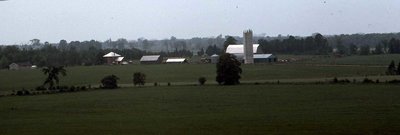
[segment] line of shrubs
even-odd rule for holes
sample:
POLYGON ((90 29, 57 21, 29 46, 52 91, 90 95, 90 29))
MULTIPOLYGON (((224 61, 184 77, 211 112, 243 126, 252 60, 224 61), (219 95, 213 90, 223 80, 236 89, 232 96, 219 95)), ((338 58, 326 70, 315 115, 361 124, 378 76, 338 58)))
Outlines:
MULTIPOLYGON (((381 81, 379 79, 375 80, 375 81, 368 78, 364 78, 361 82, 361 83, 366 84, 378 83, 383 83, 396 84, 400 83, 400 80, 395 79, 393 80, 383 82, 379 82, 381 81)), ((337 79, 335 76, 331 83, 336 84, 340 84, 353 83, 357 83, 357 80, 355 79, 353 79, 352 83, 350 80, 346 79, 337 79)))
POLYGON ((58 86, 54 87, 46 88, 43 86, 39 86, 34 89, 28 90, 24 88, 22 90, 14 91, 13 91, 11 95, 14 96, 22 96, 33 95, 48 94, 63 93, 70 92, 85 91, 91 89, 92 89, 90 85, 88 86, 58 86))

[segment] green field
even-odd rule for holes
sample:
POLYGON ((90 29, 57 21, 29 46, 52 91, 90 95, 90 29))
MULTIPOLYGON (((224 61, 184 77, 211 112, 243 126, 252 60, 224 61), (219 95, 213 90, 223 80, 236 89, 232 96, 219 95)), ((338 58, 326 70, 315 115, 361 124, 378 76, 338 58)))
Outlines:
POLYGON ((344 65, 373 65, 388 66, 393 59, 396 63, 400 62, 400 54, 385 54, 383 55, 364 55, 366 56, 361 55, 347 56, 338 57, 336 58, 332 56, 318 55, 277 55, 282 59, 294 59, 293 63, 302 64, 328 64, 333 65, 331 64, 344 65))
MULTIPOLYGON (((286 55, 280 58, 288 58, 295 57, 302 60, 289 63, 242 65, 243 72, 240 86, 219 86, 215 84, 216 68, 215 64, 173 64, 141 65, 137 64, 122 66, 86 66, 66 67, 67 77, 61 77, 60 85, 67 85, 99 87, 100 81, 104 76, 112 74, 116 75, 120 78, 119 83, 122 88, 114 90, 106 90, 94 89, 79 92, 29 96, 8 96, 0 97, 0 135, 17 135, 28 134, 32 135, 75 134, 244 134, 371 134, 400 134, 400 85, 383 83, 375 84, 368 84, 356 83, 337 85, 327 83, 321 84, 314 84, 318 82, 329 82, 335 77, 352 80, 356 79, 358 83, 366 77, 383 82, 387 80, 400 79, 399 76, 384 76, 388 62, 400 55, 362 56, 354 56, 337 59, 336 64, 332 64, 329 57, 321 56, 308 56, 286 55), (147 85, 143 87, 132 87, 132 76, 134 72, 144 72, 147 76, 147 85), (194 85, 201 75, 208 79, 205 86, 194 85), (162 86, 152 86, 155 81, 162 86), (171 82, 173 86, 166 86, 167 82, 171 82), (277 84, 278 80, 283 83, 277 84)), ((0 70, 0 95, 10 94, 12 90, 31 89, 41 85, 46 76, 38 69, 27 69, 14 71, 0 70)))
MULTIPOLYGON (((132 85, 133 73, 139 71, 145 73, 147 76, 147 81, 150 85, 155 82, 163 84, 170 82, 173 84, 195 84, 200 76, 206 77, 208 81, 207 83, 215 83, 216 69, 215 65, 211 64, 161 64, 157 65, 138 65, 116 66, 89 66, 67 67, 67 77, 61 77, 60 85, 90 85, 98 87, 102 78, 107 75, 114 74, 120 78, 120 83, 132 85)), ((324 66, 289 64, 258 64, 254 65, 242 65, 243 71, 241 82, 256 82, 275 81, 279 80, 283 81, 289 79, 315 79, 339 77, 354 77, 377 76, 385 74, 386 67, 372 66, 324 66)), ((0 92, 3 91, 19 90, 23 88, 27 89, 31 89, 42 84, 46 76, 38 69, 34 70, 20 70, 16 71, 2 70, 0 72, 0 92)))
POLYGON ((400 130, 400 85, 388 85, 258 85, 222 86, 210 85, 208 86, 172 86, 133 88, 127 88, 115 90, 100 90, 83 92, 47 95, 16 97, 6 97, 0 98, 0 135, 19 135, 28 134, 32 135, 75 134, 398 134, 400 130))

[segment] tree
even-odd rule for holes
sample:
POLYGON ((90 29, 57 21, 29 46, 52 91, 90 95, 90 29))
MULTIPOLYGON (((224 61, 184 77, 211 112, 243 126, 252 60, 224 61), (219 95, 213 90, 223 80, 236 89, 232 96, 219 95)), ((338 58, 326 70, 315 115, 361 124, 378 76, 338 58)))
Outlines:
POLYGON ((397 75, 400 75, 400 61, 398 64, 397 71, 397 75))
POLYGON ((368 55, 370 52, 370 47, 367 45, 363 45, 365 46, 361 46, 360 51, 360 55, 368 55))
POLYGON ((376 44, 375 51, 374 53, 377 54, 382 54, 383 52, 383 46, 380 44, 378 44, 377 46, 376 44))
POLYGON ((198 56, 201 56, 205 54, 203 53, 205 53, 203 48, 201 48, 201 50, 197 52, 198 56))
POLYGON ((46 67, 42 69, 42 71, 46 76, 47 74, 47 77, 44 82, 43 85, 44 85, 48 84, 50 89, 51 88, 55 85, 54 84, 55 81, 58 87, 59 82, 59 78, 58 75, 61 74, 62 76, 66 76, 66 71, 63 66, 56 67, 54 66, 49 66, 51 67, 46 67))
POLYGON ((0 58, 0 69, 3 68, 5 68, 9 66, 9 64, 10 64, 8 59, 4 56, 0 58))
POLYGON ((387 69, 386 74, 389 75, 396 75, 397 74, 396 71, 395 62, 392 60, 390 64, 387 69))
POLYGON ((241 78, 240 74, 242 73, 242 69, 240 67, 241 63, 237 60, 235 55, 227 53, 225 53, 220 56, 219 61, 217 64, 217 73, 216 80, 221 86, 221 84, 226 85, 233 85, 241 83, 239 81, 240 77, 241 78))
POLYGON ((232 36, 228 36, 225 41, 224 44, 224 51, 226 51, 227 47, 232 44, 236 44, 237 40, 233 37, 232 36))
POLYGON ((352 55, 357 54, 358 47, 354 44, 352 42, 349 46, 349 54, 352 55))
POLYGON ((134 86, 139 85, 139 86, 142 85, 142 87, 145 83, 146 75, 143 73, 139 72, 135 72, 133 75, 133 82, 134 86))
POLYGON ((118 88, 117 81, 120 79, 116 76, 114 75, 110 75, 105 77, 101 80, 102 86, 102 88, 107 89, 113 89, 118 88))

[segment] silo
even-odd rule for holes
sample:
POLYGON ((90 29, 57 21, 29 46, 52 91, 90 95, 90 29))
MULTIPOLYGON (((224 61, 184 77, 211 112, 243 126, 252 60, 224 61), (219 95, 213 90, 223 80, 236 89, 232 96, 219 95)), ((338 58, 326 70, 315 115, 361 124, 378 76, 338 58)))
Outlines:
POLYGON ((253 45, 253 34, 252 30, 247 30, 243 32, 244 44, 244 63, 247 64, 253 64, 254 62, 253 45))

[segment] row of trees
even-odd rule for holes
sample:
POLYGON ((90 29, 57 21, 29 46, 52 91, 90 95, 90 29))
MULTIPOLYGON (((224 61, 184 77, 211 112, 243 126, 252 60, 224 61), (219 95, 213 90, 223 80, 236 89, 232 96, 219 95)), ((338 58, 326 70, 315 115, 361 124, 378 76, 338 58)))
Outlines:
POLYGON ((313 54, 324 55, 329 53, 332 51, 332 47, 328 45, 328 42, 326 38, 320 34, 316 34, 315 36, 311 36, 304 38, 295 38, 294 36, 290 36, 286 39, 281 40, 277 39, 271 40, 271 41, 264 39, 259 39, 258 42, 260 44, 261 48, 264 53, 274 53, 295 54, 313 54))
POLYGON ((125 57, 125 59, 140 59, 143 55, 158 54, 162 55, 164 57, 189 57, 193 55, 192 51, 186 50, 177 50, 169 52, 158 52, 156 53, 143 51, 135 48, 118 50, 119 49, 102 49, 101 46, 102 43, 94 40, 81 42, 77 41, 73 41, 69 43, 65 40, 61 40, 58 44, 50 44, 46 42, 44 46, 37 48, 35 46, 39 42, 35 40, 32 46, 0 46, 0 68, 7 68, 9 64, 13 63, 24 62, 29 62, 36 65, 40 67, 45 66, 62 66, 85 65, 98 65, 103 64, 103 56, 107 53, 111 51, 118 53, 125 57))
POLYGON ((358 54, 362 55, 375 54, 383 54, 387 53, 392 54, 399 54, 400 52, 400 40, 398 39, 393 38, 389 40, 383 40, 379 43, 373 47, 371 47, 367 45, 361 46, 359 47, 353 43, 352 43, 348 45, 344 45, 340 39, 337 39, 336 47, 337 49, 336 53, 344 55, 353 55, 358 54))

